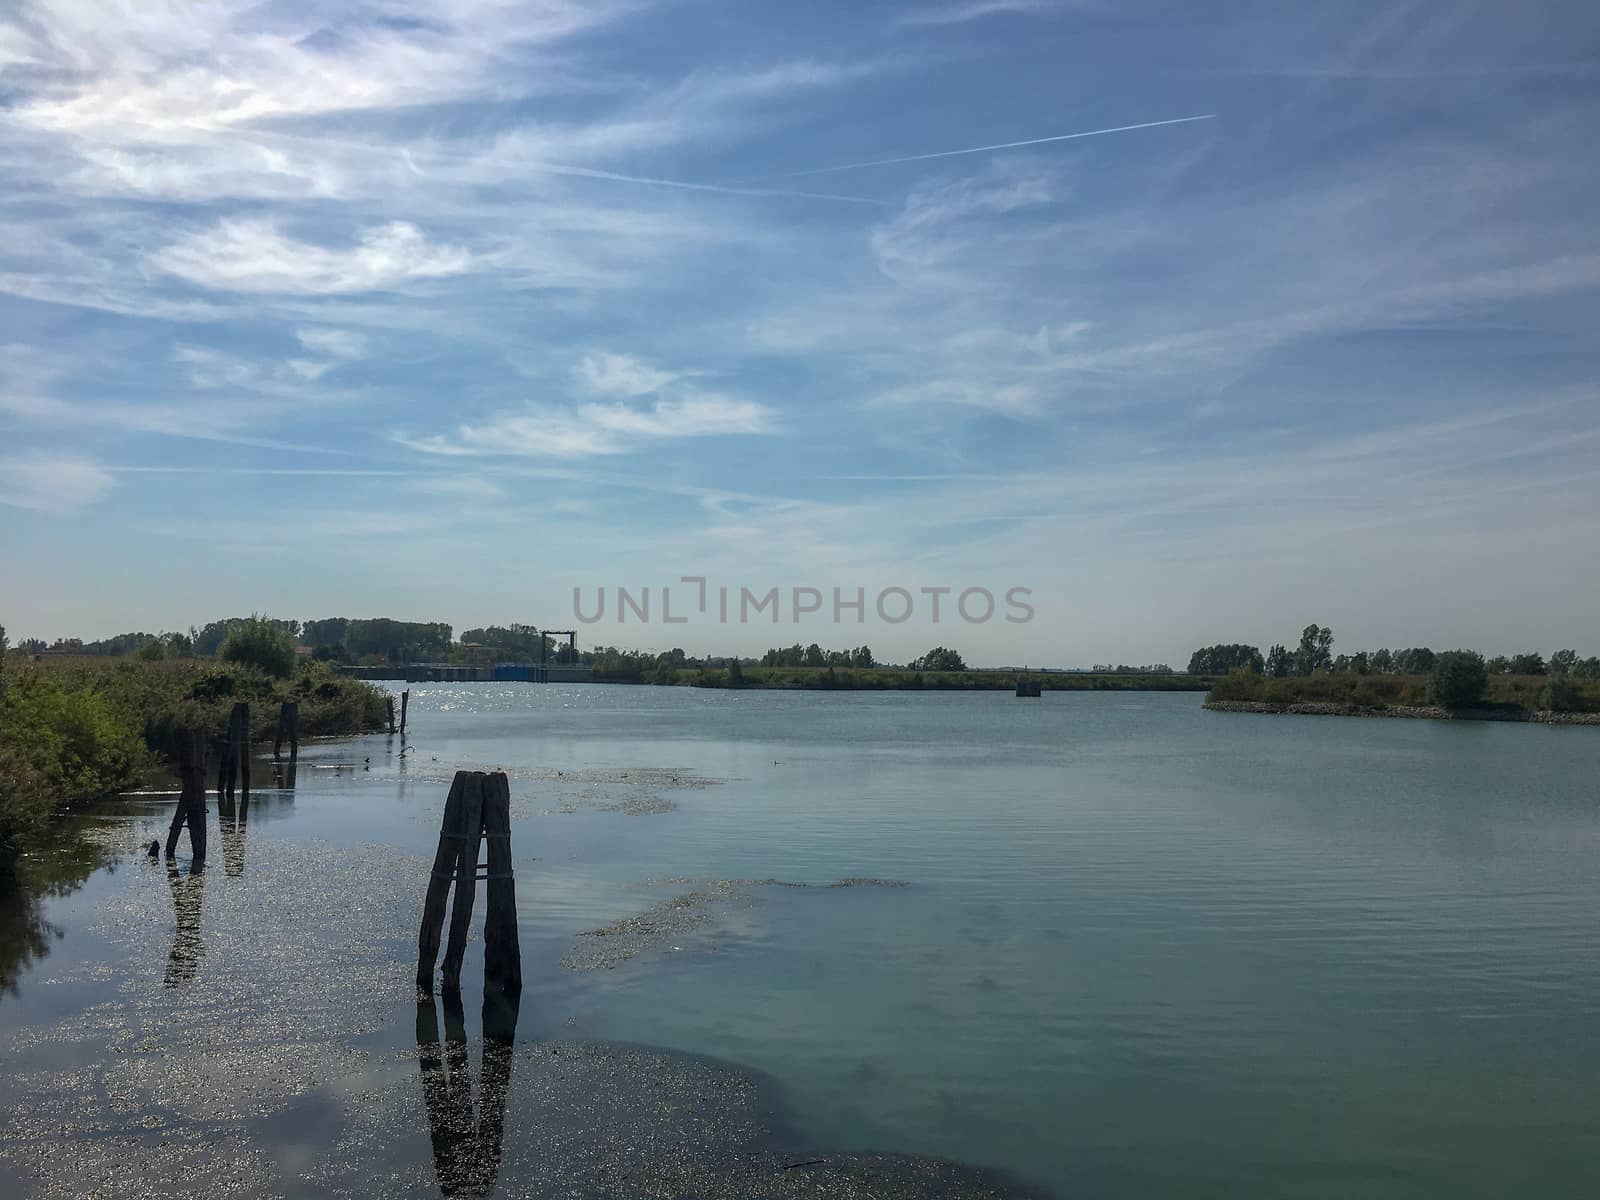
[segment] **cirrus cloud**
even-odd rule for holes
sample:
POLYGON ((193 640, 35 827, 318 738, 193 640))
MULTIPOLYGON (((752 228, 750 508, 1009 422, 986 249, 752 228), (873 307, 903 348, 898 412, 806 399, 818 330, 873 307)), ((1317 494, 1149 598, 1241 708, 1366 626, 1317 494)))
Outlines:
POLYGON ((300 240, 284 233, 274 221, 254 218, 223 220, 212 229, 189 234, 150 256, 152 266, 204 288, 250 293, 339 294, 393 289, 412 281, 461 274, 471 268, 471 253, 459 246, 432 243, 414 224, 398 221, 363 228, 350 248, 337 248, 300 240))

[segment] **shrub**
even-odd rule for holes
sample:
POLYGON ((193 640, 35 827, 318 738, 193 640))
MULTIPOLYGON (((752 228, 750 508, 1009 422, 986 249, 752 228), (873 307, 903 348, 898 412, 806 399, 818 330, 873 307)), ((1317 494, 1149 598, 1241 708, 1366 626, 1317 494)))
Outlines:
POLYGON ((1237 667, 1215 683, 1207 699, 1221 701, 1253 701, 1263 699, 1263 678, 1253 671, 1237 667))
POLYGON ((1488 673, 1483 655, 1468 650, 1453 650, 1438 654, 1429 680, 1428 694, 1431 702, 1452 709, 1471 707, 1481 700, 1488 683, 1488 673))
POLYGON ((1551 674, 1547 679, 1539 698, 1540 707, 1547 710, 1562 711, 1579 711, 1585 706, 1581 687, 1566 674, 1551 674))
POLYGON ((239 622, 223 642, 218 655, 223 661, 251 666, 277 678, 287 678, 293 673, 295 665, 295 645, 289 634, 262 617, 254 616, 239 622))

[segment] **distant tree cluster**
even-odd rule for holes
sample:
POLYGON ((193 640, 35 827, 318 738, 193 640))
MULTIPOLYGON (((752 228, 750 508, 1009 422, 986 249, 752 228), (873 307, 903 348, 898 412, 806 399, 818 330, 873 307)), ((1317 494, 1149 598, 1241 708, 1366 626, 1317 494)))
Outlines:
POLYGON ((1536 652, 1489 658, 1469 649, 1437 652, 1423 646, 1394 651, 1387 648, 1332 656, 1333 636, 1330 628, 1312 624, 1304 628, 1298 647, 1291 651, 1279 643, 1272 646, 1263 660, 1253 646, 1220 644, 1195 651, 1188 670, 1196 674, 1219 674, 1241 671, 1273 678, 1319 675, 1390 675, 1427 677, 1427 691, 1431 702, 1449 708, 1470 707, 1483 699, 1491 675, 1547 676, 1540 702, 1546 708, 1560 710, 1574 707, 1578 681, 1600 680, 1600 657, 1581 658, 1574 649, 1555 651, 1548 660, 1536 652))
POLYGON ((1260 650, 1256 647, 1243 644, 1218 644, 1196 650, 1191 656, 1187 669, 1189 674, 1204 675, 1222 675, 1236 669, 1250 670, 1259 674, 1263 671, 1264 663, 1260 650))
POLYGON ((1101 674, 1146 675, 1169 675, 1174 673, 1172 668, 1166 664, 1157 663, 1137 666, 1122 664, 1113 665, 1109 664, 1097 664, 1092 667, 1092 673, 1101 674))
POLYGON ((834 650, 824 651, 817 642, 804 647, 797 644, 787 647, 771 648, 760 658, 760 665, 771 667, 803 667, 870 668, 878 665, 869 647, 864 645, 848 650, 834 650))
POLYGON ((914 671, 965 671, 967 667, 961 655, 955 650, 939 646, 906 664, 908 669, 914 671))

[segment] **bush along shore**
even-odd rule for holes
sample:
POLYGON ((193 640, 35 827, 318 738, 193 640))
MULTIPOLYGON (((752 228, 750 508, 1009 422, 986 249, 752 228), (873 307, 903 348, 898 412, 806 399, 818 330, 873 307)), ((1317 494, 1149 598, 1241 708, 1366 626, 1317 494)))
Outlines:
POLYGON ((0 655, 0 893, 12 876, 16 860, 66 809, 146 783, 160 775, 176 754, 180 730, 199 729, 213 748, 221 745, 234 702, 251 704, 255 739, 270 741, 282 701, 297 701, 301 736, 349 735, 386 728, 389 710, 385 694, 367 683, 340 677, 322 663, 295 664, 270 659, 264 667, 242 657, 230 661, 172 660, 160 661, 67 659, 32 662, 22 655, 0 655))
POLYGON ((1390 675, 1330 673, 1274 678, 1246 669, 1232 671, 1209 691, 1204 707, 1215 711, 1257 713, 1439 719, 1462 719, 1560 724, 1600 725, 1600 681, 1574 678, 1568 675, 1527 675, 1489 674, 1481 656, 1469 651, 1449 651, 1439 654, 1433 670, 1429 675, 1390 675))

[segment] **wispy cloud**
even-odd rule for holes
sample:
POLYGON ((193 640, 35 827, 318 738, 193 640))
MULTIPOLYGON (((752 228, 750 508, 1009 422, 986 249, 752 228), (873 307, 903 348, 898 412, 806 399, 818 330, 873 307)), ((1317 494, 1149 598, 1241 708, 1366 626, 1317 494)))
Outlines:
POLYGON ((633 397, 654 393, 678 379, 679 375, 652 367, 631 356, 606 352, 598 352, 583 357, 573 369, 573 378, 583 390, 594 394, 633 397))
POLYGON ((967 2, 946 5, 932 4, 918 4, 914 10, 897 18, 896 23, 903 26, 944 26, 960 24, 995 16, 1051 14, 1070 7, 1082 7, 1057 0, 967 0, 967 2))
POLYGON ((459 274, 471 268, 472 256, 460 246, 431 244, 420 230, 405 221, 363 228, 350 248, 337 248, 294 239, 268 219, 224 220, 212 229, 187 235, 150 256, 152 266, 206 288, 252 293, 334 294, 387 289, 413 281, 459 274))
POLYGON ((355 331, 331 328, 303 328, 296 330, 296 338, 307 351, 342 360, 354 360, 362 358, 367 354, 367 339, 365 335, 355 331))
POLYGON ((70 514, 94 502, 116 487, 116 477, 92 460, 82 456, 35 450, 22 455, 0 459, 0 504, 56 515, 70 514))
POLYGON ((774 426, 771 410, 755 401, 709 393, 692 393, 670 398, 659 398, 646 404, 590 403, 568 407, 530 406, 524 410, 498 414, 485 421, 460 425, 453 434, 428 437, 399 436, 397 440, 408 447, 434 454, 568 459, 621 454, 653 441, 770 433, 774 426))

